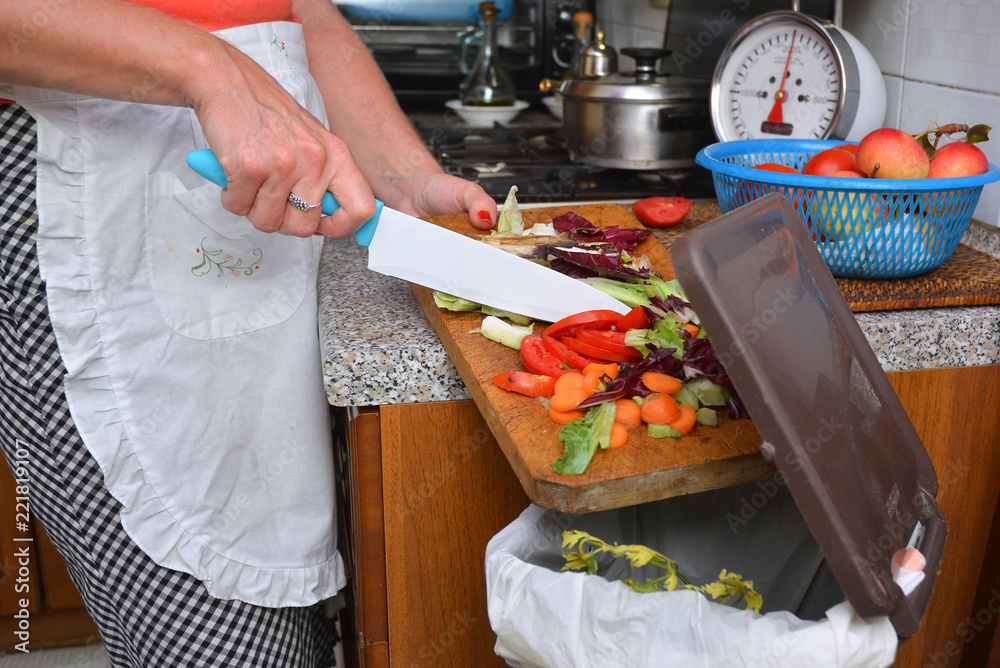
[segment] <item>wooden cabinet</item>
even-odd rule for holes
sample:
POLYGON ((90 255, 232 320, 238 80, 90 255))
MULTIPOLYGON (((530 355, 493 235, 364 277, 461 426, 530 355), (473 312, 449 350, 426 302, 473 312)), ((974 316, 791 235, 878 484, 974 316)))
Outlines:
MULTIPOLYGON (((342 546, 348 562, 354 616, 344 628, 348 666, 405 668, 428 664, 459 667, 505 665, 492 651, 495 640, 487 616, 483 561, 486 542, 529 504, 499 447, 471 400, 340 411, 349 545, 342 546)), ((940 482, 938 502, 950 526, 942 567, 921 632, 901 645, 896 666, 909 668, 959 666, 963 650, 981 652, 976 656, 966 655, 967 666, 986 666, 997 618, 977 622, 977 592, 1000 568, 996 551, 987 554, 987 541, 995 522, 1000 474, 1000 365, 890 373, 889 378, 934 461, 940 482), (976 625, 979 643, 967 642, 970 621, 976 625)), ((980 609, 989 611, 989 599, 978 595, 980 609)))
POLYGON ((4 463, 0 467, 0 601, 0 652, 14 652, 27 639, 22 649, 34 650, 50 647, 86 644, 100 640, 96 626, 84 609, 82 599, 68 575, 65 564, 39 524, 30 518, 30 488, 27 505, 18 499, 24 497, 23 490, 18 490, 9 468, 4 463), (26 630, 27 637, 17 634, 26 630))

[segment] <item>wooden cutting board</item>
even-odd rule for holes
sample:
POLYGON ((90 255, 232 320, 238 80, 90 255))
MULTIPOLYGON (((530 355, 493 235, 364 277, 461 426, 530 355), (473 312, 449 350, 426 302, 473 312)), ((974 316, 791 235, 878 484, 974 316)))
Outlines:
MULTIPOLYGON (((773 477, 776 470, 757 453, 761 440, 751 420, 729 420, 724 410, 719 412, 719 427, 697 426, 691 434, 680 439, 653 439, 641 428, 631 430, 628 443, 620 449, 598 451, 584 475, 555 474, 550 465, 564 453, 558 437, 560 426, 550 420, 540 401, 503 391, 490 380, 493 375, 521 368, 517 352, 468 332, 480 326, 483 315, 443 311, 434 304, 431 291, 414 285, 414 292, 531 501, 539 506, 566 513, 583 513, 625 506, 773 477)), ((548 221, 570 209, 599 226, 641 227, 628 210, 619 204, 593 204, 522 210, 525 227, 548 221)), ((667 249, 651 236, 637 249, 648 256, 656 270, 668 279, 674 276, 667 249)), ((435 217, 432 222, 472 237, 481 233, 471 228, 465 216, 435 217)))

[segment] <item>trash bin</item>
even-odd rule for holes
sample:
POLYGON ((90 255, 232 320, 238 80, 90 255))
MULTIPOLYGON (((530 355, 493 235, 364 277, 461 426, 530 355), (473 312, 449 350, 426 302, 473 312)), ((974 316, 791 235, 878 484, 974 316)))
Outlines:
POLYGON ((937 479, 929 457, 796 210, 781 196, 773 193, 687 233, 670 248, 675 271, 763 439, 761 454, 777 466, 773 480, 591 514, 567 515, 532 506, 490 541, 486 553, 487 602, 498 654, 518 668, 685 666, 889 666, 899 639, 919 630, 943 552, 947 526, 936 504, 937 479), (617 580, 645 578, 620 560, 604 565, 596 576, 563 569, 562 531, 579 528, 609 543, 645 545, 670 557, 697 585, 715 580, 722 568, 751 580, 764 599, 764 614, 728 607, 694 591, 636 593, 617 580), (905 593, 893 579, 891 558, 905 547, 917 547, 926 559, 923 581, 905 593))

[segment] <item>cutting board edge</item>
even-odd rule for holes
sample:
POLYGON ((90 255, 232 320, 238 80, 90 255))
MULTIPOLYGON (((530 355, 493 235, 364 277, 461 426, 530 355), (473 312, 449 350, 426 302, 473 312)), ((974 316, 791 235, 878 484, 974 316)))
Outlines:
POLYGON ((543 479, 534 482, 534 493, 528 496, 534 504, 550 510, 572 514, 581 514, 637 505, 670 497, 681 496, 773 478, 776 471, 775 466, 756 453, 682 468, 660 470, 652 473, 613 479, 589 486, 573 486, 557 480, 543 479), (636 485, 637 479, 641 479, 641 485, 636 485))

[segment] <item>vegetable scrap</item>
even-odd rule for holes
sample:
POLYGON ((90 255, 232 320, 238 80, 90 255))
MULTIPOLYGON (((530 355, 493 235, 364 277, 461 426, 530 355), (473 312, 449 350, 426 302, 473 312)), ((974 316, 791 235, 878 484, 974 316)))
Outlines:
POLYGON ((643 582, 626 579, 623 584, 640 593, 686 589, 697 591, 734 608, 742 601, 747 609, 759 614, 763 603, 762 596, 753 589, 753 580, 744 580, 741 575, 722 569, 717 581, 703 585, 694 585, 679 569, 677 562, 650 548, 640 545, 626 545, 610 544, 583 531, 563 531, 562 547, 571 549, 563 553, 566 563, 561 570, 585 570, 592 575, 598 572, 598 557, 605 554, 615 558, 625 558, 634 569, 649 565, 666 571, 665 575, 654 579, 648 578, 643 582))

